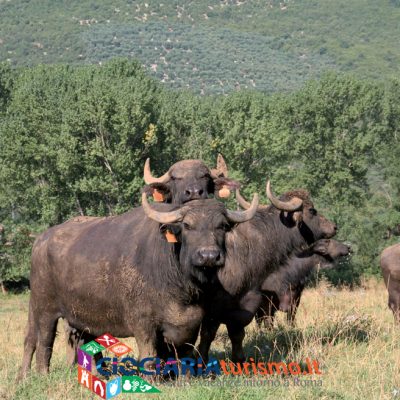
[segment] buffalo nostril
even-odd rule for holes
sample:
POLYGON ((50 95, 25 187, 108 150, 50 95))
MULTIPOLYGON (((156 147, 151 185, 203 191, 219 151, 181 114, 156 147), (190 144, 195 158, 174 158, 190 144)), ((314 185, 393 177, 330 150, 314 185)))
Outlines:
POLYGON ((221 254, 219 250, 205 249, 203 249, 199 251, 199 258, 202 265, 210 265, 214 263, 219 262, 221 259, 221 254))
POLYGON ((190 195, 191 197, 192 192, 188 190, 186 190, 185 193, 185 195, 189 197, 190 195))
POLYGON ((205 192, 201 189, 200 188, 199 192, 198 192, 200 196, 205 192))

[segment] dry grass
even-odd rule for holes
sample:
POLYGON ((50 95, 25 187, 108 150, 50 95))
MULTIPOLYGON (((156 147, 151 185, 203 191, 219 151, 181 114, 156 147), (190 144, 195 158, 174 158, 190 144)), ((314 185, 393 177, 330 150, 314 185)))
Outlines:
MULTIPOLYGON (((370 280, 354 291, 330 288, 324 281, 315 289, 309 289, 305 292, 298 314, 296 328, 286 326, 284 315, 279 312, 274 332, 259 331, 253 322, 248 328, 245 343, 247 355, 266 360, 304 361, 306 357, 319 360, 323 374, 312 378, 314 382, 308 378, 300 385, 296 385, 293 379, 273 379, 275 386, 270 382, 265 387, 250 386, 247 380, 221 376, 212 382, 202 379, 180 380, 169 386, 162 384, 156 385, 162 392, 159 398, 217 399, 266 398, 305 399, 394 399, 394 389, 400 389, 400 327, 394 325, 392 315, 387 306, 387 293, 382 283, 370 280)), ((15 386, 14 379, 22 357, 23 340, 29 295, 0 296, 1 351, 0 356, 0 399, 81 399, 94 398, 87 390, 79 387, 76 381, 76 371, 65 368, 63 326, 59 324, 59 335, 56 340, 50 376, 42 377, 35 374, 19 386, 15 386)), ((221 328, 212 349, 213 355, 220 358, 228 358, 231 351, 225 328, 221 328)), ((121 395, 117 398, 133 399, 132 395, 121 395)), ((123 340, 133 346, 134 339, 123 340)))

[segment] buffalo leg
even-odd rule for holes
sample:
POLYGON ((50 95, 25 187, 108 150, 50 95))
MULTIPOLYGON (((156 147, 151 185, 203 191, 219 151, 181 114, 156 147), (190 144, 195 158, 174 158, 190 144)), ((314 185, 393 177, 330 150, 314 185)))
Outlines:
POLYGON ((392 290, 389 293, 389 300, 388 304, 393 313, 395 321, 400 324, 400 291, 392 290))
POLYGON ((245 336, 245 332, 244 327, 238 324, 227 324, 228 334, 232 344, 232 362, 244 362, 245 358, 243 346, 243 341, 245 336))
POLYGON ((257 324, 260 328, 263 326, 269 330, 273 328, 274 324, 274 318, 276 310, 276 309, 272 304, 272 303, 268 301, 268 303, 259 308, 256 313, 255 316, 257 324))
POLYGON ((50 361, 53 349, 54 340, 55 340, 58 317, 59 316, 53 315, 50 313, 46 313, 40 317, 38 324, 38 338, 36 352, 36 368, 39 373, 48 373, 49 369, 50 361))
POLYGON ((204 364, 207 364, 209 351, 212 343, 215 338, 217 332, 220 324, 209 320, 204 319, 201 326, 200 335, 200 341, 198 349, 199 352, 204 364))
POLYGON ((269 307, 267 315, 264 315, 264 317, 262 321, 263 325, 263 327, 269 330, 272 330, 274 326, 274 321, 276 310, 276 308, 270 303, 268 307, 269 307))
POLYGON ((262 324, 266 329, 272 329, 274 325, 274 317, 276 312, 279 307, 279 301, 277 296, 263 296, 262 304, 261 305, 256 312, 255 317, 258 325, 260 328, 262 324))
POLYGON ((34 322, 33 313, 31 303, 29 309, 28 324, 27 324, 25 340, 24 341, 24 351, 22 365, 17 376, 17 381, 20 381, 25 378, 27 374, 31 368, 31 364, 33 355, 36 349, 38 334, 37 329, 34 322))
POLYGON ((78 331, 70 326, 66 320, 65 323, 66 346, 66 353, 67 365, 71 367, 77 363, 77 350, 80 346, 84 344, 84 341, 78 331))
POLYGON ((296 296, 288 311, 287 315, 287 319, 288 323, 292 326, 294 326, 294 323, 297 311, 300 303, 301 297, 301 292, 300 294, 296 296))
POLYGON ((134 334, 137 344, 139 352, 139 359, 141 360, 145 358, 153 358, 153 360, 148 360, 144 363, 143 367, 147 370, 155 370, 156 366, 157 346, 157 336, 155 327, 148 327, 148 331, 142 330, 139 332, 135 332, 134 334))
MULTIPOLYGON (((66 352, 67 366, 73 367, 77 362, 77 349, 81 346, 95 339, 96 337, 84 331, 80 331, 70 326, 66 320, 65 322, 66 346, 66 352)), ((94 355, 94 360, 96 364, 103 356, 101 352, 94 355)))

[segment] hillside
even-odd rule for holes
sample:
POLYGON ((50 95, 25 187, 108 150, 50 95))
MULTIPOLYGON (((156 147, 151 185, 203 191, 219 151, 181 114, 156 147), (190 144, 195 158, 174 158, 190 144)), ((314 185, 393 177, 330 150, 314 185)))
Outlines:
POLYGON ((350 2, 342 0, 294 0, 278 1, 214 0, 178 1, 162 0, 141 2, 128 0, 79 1, 0 0, 0 60, 7 60, 14 65, 32 65, 40 63, 98 63, 117 56, 137 58, 152 74, 169 86, 190 89, 202 94, 224 93, 243 88, 255 89, 267 92, 295 90, 307 80, 319 76, 327 70, 351 72, 360 77, 383 79, 398 74, 400 62, 400 43, 396 40, 400 32, 400 0, 354 0, 350 2))

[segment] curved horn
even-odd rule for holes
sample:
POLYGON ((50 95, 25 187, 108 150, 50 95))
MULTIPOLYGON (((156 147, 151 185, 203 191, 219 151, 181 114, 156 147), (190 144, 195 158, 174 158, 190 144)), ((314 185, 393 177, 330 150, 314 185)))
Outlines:
POLYGON ((239 189, 236 189, 235 193, 236 199, 239 205, 244 209, 246 209, 246 210, 250 208, 250 203, 244 199, 240 193, 239 189))
POLYGON ((151 173, 150 166, 150 158, 147 158, 144 167, 144 180, 146 184, 159 183, 164 183, 168 182, 170 178, 169 174, 168 170, 165 174, 158 178, 153 177, 151 173))
POLYGON ((160 212, 153 209, 148 202, 146 193, 142 193, 142 206, 145 213, 148 217, 158 222, 166 224, 174 223, 179 221, 183 219, 184 213, 184 207, 174 211, 166 212, 160 212))
POLYGON ((253 194, 253 199, 248 209, 244 211, 233 211, 227 210, 227 216, 230 221, 238 223, 247 221, 254 217, 255 214, 257 210, 259 202, 259 197, 257 193, 253 194))
POLYGON ((211 176, 215 179, 222 176, 224 177, 228 177, 228 169, 224 159, 222 155, 219 153, 217 157, 217 164, 216 168, 212 169, 211 170, 211 176))
MULTIPOLYGON (((246 210, 250 208, 251 204, 242 196, 239 190, 240 189, 236 189, 236 199, 238 203, 242 208, 246 210)), ((268 207, 269 206, 263 205, 259 205, 258 208, 260 209, 264 209, 268 207)))
POLYGON ((280 200, 272 193, 271 188, 270 181, 267 182, 266 191, 267 197, 276 208, 283 211, 293 212, 298 210, 302 207, 303 203, 303 202, 304 201, 297 197, 292 198, 291 200, 286 202, 280 200))

